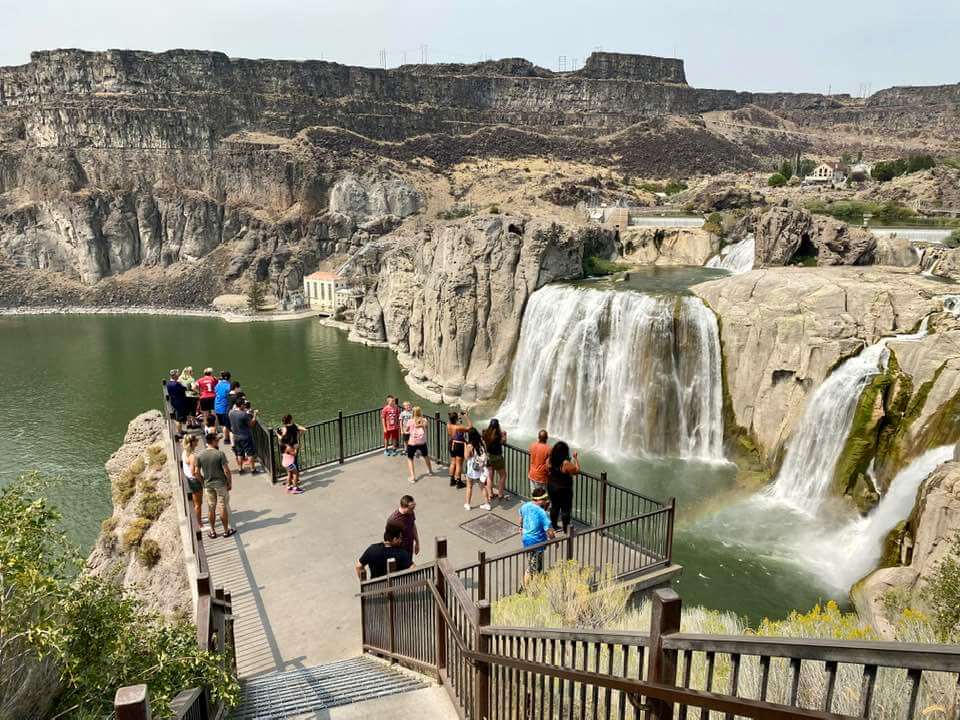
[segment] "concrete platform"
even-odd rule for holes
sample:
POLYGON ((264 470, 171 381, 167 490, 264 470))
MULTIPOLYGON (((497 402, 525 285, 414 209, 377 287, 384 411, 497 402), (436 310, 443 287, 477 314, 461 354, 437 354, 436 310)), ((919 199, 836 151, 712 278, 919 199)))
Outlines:
MULTIPOLYGON (((450 488, 445 467, 435 468, 435 476, 426 475, 418 458, 419 482, 408 483, 405 457, 385 457, 379 452, 303 474, 303 495, 287 495, 282 485, 273 485, 265 474, 235 476, 231 502, 237 534, 230 538, 204 539, 213 583, 232 592, 239 673, 243 677, 310 666, 355 656, 360 653, 359 585, 353 565, 368 545, 381 540, 386 518, 398 506, 401 495, 412 494, 417 502, 417 522, 423 547, 415 562, 425 562, 434 559, 434 536, 447 536, 449 557, 457 565, 476 560, 478 549, 494 555, 520 548, 520 533, 495 545, 461 529, 460 524, 484 511, 475 508, 482 501, 475 492, 474 511, 464 511, 464 491, 450 488)), ((494 512, 516 524, 519 501, 515 498, 495 506, 494 512)))

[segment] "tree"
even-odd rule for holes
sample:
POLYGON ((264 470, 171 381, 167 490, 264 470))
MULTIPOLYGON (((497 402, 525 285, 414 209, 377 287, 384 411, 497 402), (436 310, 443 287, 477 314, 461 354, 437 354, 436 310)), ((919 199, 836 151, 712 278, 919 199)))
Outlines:
POLYGON ((264 283, 255 281, 250 285, 247 295, 247 301, 248 309, 254 313, 258 312, 265 302, 266 290, 264 283))
POLYGON ((945 246, 951 248, 955 248, 960 247, 960 228, 959 228, 952 231, 950 235, 943 241, 945 246))
POLYGON ((794 170, 793 165, 790 160, 784 160, 781 165, 779 169, 779 173, 785 180, 789 180, 793 175, 794 170))
POLYGON ((774 173, 768 180, 768 186, 776 188, 782 187, 787 184, 787 179, 780 173, 774 173))
POLYGON ((797 173, 799 177, 803 178, 812 173, 818 164, 811 159, 801 159, 799 163, 797 173))

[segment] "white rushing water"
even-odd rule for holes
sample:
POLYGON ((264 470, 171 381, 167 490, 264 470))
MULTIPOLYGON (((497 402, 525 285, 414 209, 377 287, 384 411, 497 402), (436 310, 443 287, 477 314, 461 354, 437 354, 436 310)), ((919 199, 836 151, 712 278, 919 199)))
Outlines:
POLYGON ((908 517, 914 505, 917 493, 922 483, 940 465, 952 459, 955 446, 949 445, 932 449, 919 456, 896 475, 886 493, 875 508, 866 516, 857 518, 837 530, 812 533, 798 542, 798 552, 819 576, 835 588, 845 591, 876 567, 881 557, 886 536, 902 521, 908 517))
POLYGON ((695 297, 653 296, 624 291, 604 291, 563 286, 547 286, 532 295, 524 315, 523 326, 506 399, 498 414, 503 423, 532 433, 544 426, 552 436, 611 455, 665 456, 716 461, 723 459, 723 433, 720 344, 716 317, 695 297))
POLYGON ((712 258, 707 262, 706 267, 728 270, 735 274, 747 272, 753 269, 755 260, 755 238, 751 235, 735 244, 725 246, 720 253, 712 258))
POLYGON ((903 341, 919 340, 927 334, 927 318, 925 318, 918 333, 885 338, 844 362, 820 385, 808 400, 804 414, 789 442, 784 462, 770 491, 770 496, 812 514, 828 494, 837 461, 844 446, 859 399, 870 379, 885 368, 888 356, 887 343, 892 339, 903 341))
POLYGON ((942 244, 945 239, 951 234, 952 229, 948 228, 921 228, 899 227, 877 227, 870 228, 870 232, 879 238, 884 237, 891 237, 895 236, 903 238, 915 243, 921 242, 923 243, 942 244))
POLYGON ((702 227, 705 223, 705 218, 701 217, 681 216, 633 216, 628 223, 632 226, 649 227, 672 228, 697 228, 702 227))

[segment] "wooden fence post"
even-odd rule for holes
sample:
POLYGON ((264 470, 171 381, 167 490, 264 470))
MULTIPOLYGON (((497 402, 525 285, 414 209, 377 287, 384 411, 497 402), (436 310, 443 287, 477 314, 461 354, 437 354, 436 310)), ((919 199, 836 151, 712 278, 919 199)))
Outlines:
MULTIPOLYGON (((476 720, 487 720, 490 716, 490 680, 491 668, 489 662, 478 660, 475 667, 475 711, 474 716, 476 720)), ((491 607, 489 601, 483 599, 477 603, 478 618, 475 647, 479 653, 489 654, 490 637, 482 633, 483 629, 490 625, 491 615, 491 607)))
POLYGON ((599 509, 599 525, 606 525, 607 509, 607 496, 608 484, 607 473, 604 471, 600 473, 600 486, 599 509))
POLYGON ((151 720, 151 713, 147 688, 145 684, 117 688, 114 705, 116 720, 151 720))
POLYGON ((392 576, 396 571, 397 564, 395 558, 389 558, 387 562, 386 586, 387 590, 389 638, 388 648, 391 655, 390 662, 394 664, 395 658, 391 656, 395 653, 395 620, 396 616, 395 599, 394 594, 391 590, 393 586, 393 581, 392 576))
POLYGON ((478 573, 477 577, 478 589, 477 596, 478 600, 485 600, 487 596, 486 591, 486 552, 481 550, 482 551, 478 551, 478 573))
MULTIPOLYGON (((438 672, 438 676, 445 671, 447 656, 446 634, 447 630, 444 617, 439 605, 435 610, 435 625, 436 661, 438 672)), ((445 537, 436 537, 435 542, 435 556, 436 560, 435 571, 435 585, 440 602, 445 605, 446 601, 446 586, 444 577, 439 564, 441 560, 447 558, 447 541, 445 537)))
POLYGON ((570 561, 574 559, 574 544, 575 528, 571 523, 565 544, 566 550, 566 560, 570 561))
POLYGON ((343 464, 344 460, 344 443, 343 420, 343 415, 342 411, 338 411, 337 423, 338 445, 338 460, 339 464, 343 464))
MULTIPOLYGON (((681 597, 671 589, 658 589, 651 595, 652 605, 650 632, 649 637, 648 682, 674 686, 676 682, 677 670, 677 650, 670 650, 663 647, 664 636, 679 632, 681 616, 681 597)), ((653 720, 671 720, 673 716, 673 703, 661 700, 649 699, 649 717, 653 720)))

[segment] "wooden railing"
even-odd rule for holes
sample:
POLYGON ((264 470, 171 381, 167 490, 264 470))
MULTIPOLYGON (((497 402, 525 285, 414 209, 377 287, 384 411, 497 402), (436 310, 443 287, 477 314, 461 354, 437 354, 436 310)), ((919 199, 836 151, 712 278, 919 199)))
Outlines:
MULTIPOLYGON (((203 530, 198 523, 189 494, 189 489, 180 460, 181 447, 176 438, 176 429, 169 400, 164 389, 162 403, 170 441, 170 462, 175 466, 183 505, 190 528, 190 550, 194 559, 195 589, 197 600, 195 620, 198 648, 219 655, 224 666, 236 673, 236 663, 231 594, 222 588, 214 588, 205 551, 203 530)), ((174 713, 173 720, 218 720, 225 717, 226 709, 222 703, 214 702, 206 688, 189 688, 178 694, 171 703, 174 713)), ((146 686, 133 686, 118 689, 115 701, 116 720, 151 720, 146 686)))
POLYGON ((509 628, 492 626, 489 600, 475 600, 446 558, 446 541, 438 538, 435 563, 361 583, 364 650, 439 678, 465 720, 569 718, 647 718, 654 720, 697 718, 820 719, 863 718, 960 718, 960 650, 957 646, 680 634, 681 600, 671 589, 653 592, 650 632, 609 632, 590 630, 509 628))

